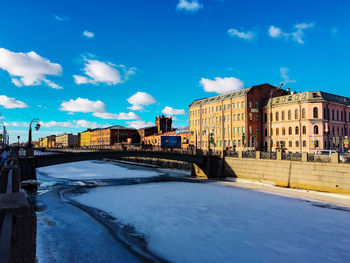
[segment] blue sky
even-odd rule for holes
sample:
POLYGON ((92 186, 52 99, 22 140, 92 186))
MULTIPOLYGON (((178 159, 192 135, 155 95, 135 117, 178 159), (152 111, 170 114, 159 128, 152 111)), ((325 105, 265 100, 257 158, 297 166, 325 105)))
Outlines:
POLYGON ((32 135, 36 138, 65 131, 76 133, 90 127, 113 124, 130 125, 137 127, 153 123, 156 115, 163 114, 175 116, 175 126, 186 126, 188 117, 188 105, 195 99, 211 96, 263 83, 278 84, 284 81, 289 89, 297 91, 320 90, 350 97, 349 81, 350 1, 295 1, 161 0, 147 1, 143 0, 113 1, 2 1, 0 12, 0 106, 1 120, 10 132, 11 141, 16 141, 17 134, 27 141, 28 122, 35 117, 43 121, 43 127, 32 135))

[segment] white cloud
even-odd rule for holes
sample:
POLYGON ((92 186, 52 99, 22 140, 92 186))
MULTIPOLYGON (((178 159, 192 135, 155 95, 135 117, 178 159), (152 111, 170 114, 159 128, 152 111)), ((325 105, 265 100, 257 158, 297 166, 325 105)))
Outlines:
POLYGON ((280 69, 280 73, 281 77, 285 83, 293 83, 297 81, 295 80, 290 79, 289 74, 288 76, 289 68, 285 67, 281 67, 280 69))
POLYGON ((127 81, 130 76, 135 73, 136 68, 127 68, 123 65, 116 65, 109 62, 104 62, 97 60, 90 59, 84 58, 85 63, 84 64, 85 67, 81 70, 88 76, 74 75, 73 76, 76 84, 92 84, 97 85, 101 83, 104 83, 108 85, 115 85, 119 83, 123 83, 126 79, 127 81))
POLYGON ((106 112, 102 112, 102 113, 97 112, 92 114, 94 115, 92 116, 98 117, 104 119, 108 119, 125 120, 135 120, 140 119, 140 116, 139 116, 133 112, 123 113, 115 114, 106 112))
MULTIPOLYGON (((83 120, 77 120, 62 122, 52 121, 46 122, 40 121, 41 126, 45 128, 57 127, 70 128, 93 128, 110 126, 110 124, 107 124, 101 125, 95 122, 91 122, 86 120, 81 119, 83 120)), ((5 127, 6 126, 13 127, 29 127, 29 123, 25 122, 4 122, 5 127)))
POLYGON ((21 101, 17 100, 14 98, 7 97, 6 95, 0 95, 0 105, 7 109, 25 108, 26 108, 30 107, 25 103, 21 101))
POLYGON ((244 85, 242 81, 236 78, 232 77, 226 77, 222 78, 220 77, 216 77, 215 80, 205 79, 207 78, 201 78, 200 83, 203 87, 205 92, 214 92, 220 94, 222 94, 235 91, 240 90, 244 88, 244 85))
POLYGON ((237 29, 232 28, 227 31, 229 35, 229 36, 233 37, 237 37, 245 40, 251 40, 255 37, 255 33, 251 31, 245 31, 247 32, 242 31, 238 31, 237 29))
POLYGON ((148 121, 144 121, 138 120, 137 121, 133 121, 127 122, 126 123, 128 126, 136 129, 140 129, 142 128, 155 126, 154 123, 148 121))
POLYGON ((288 33, 284 32, 279 28, 274 26, 270 26, 268 30, 270 37, 275 38, 282 38, 287 39, 285 40, 291 39, 296 42, 300 44, 304 44, 304 34, 305 36, 304 30, 314 27, 314 23, 302 23, 294 25, 295 31, 288 33))
POLYGON ((198 2, 198 0, 179 0, 178 4, 177 4, 176 8, 178 11, 183 10, 189 12, 195 12, 204 7, 203 6, 203 5, 198 2))
POLYGON ((92 32, 85 30, 84 29, 83 34, 84 36, 88 38, 94 38, 95 36, 96 35, 92 32))
POLYGON ((147 93, 143 92, 138 92, 136 93, 127 99, 127 101, 133 106, 128 107, 128 109, 142 111, 140 110, 144 110, 144 106, 148 106, 152 104, 156 103, 156 99, 151 95, 147 93))
POLYGON ((52 75, 56 76, 62 74, 62 68, 59 64, 55 63, 51 63, 48 59, 42 57, 33 51, 27 53, 17 52, 19 53, 13 52, 4 48, 0 48, 0 68, 6 71, 10 74, 12 81, 16 86, 33 86, 40 85, 44 83, 49 86, 56 89, 61 89, 62 87, 52 82, 46 78, 46 75, 52 75))
POLYGON ((58 21, 65 21, 69 20, 68 17, 61 17, 57 15, 52 16, 55 18, 53 19, 56 19, 58 21))
POLYGON ((165 107, 162 111, 163 114, 171 116, 176 115, 185 115, 185 110, 183 109, 176 109, 169 106, 165 106, 165 107))
POLYGON ((74 112, 78 112, 87 113, 91 112, 95 113, 98 112, 102 113, 106 111, 106 105, 101 101, 100 100, 94 101, 88 100, 90 99, 82 98, 79 97, 75 100, 71 99, 68 101, 64 101, 61 103, 61 107, 59 110, 63 111, 74 112))

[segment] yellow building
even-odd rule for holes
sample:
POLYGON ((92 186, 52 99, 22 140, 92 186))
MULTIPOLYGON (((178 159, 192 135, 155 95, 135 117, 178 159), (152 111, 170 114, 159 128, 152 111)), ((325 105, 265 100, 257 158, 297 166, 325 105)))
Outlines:
POLYGON ((79 146, 82 147, 89 147, 90 145, 90 139, 91 133, 91 129, 87 129, 87 130, 80 133, 79 134, 79 146))

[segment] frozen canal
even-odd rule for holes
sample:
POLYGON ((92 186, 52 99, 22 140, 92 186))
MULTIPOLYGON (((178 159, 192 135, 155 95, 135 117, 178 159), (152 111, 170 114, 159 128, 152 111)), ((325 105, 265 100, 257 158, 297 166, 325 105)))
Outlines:
POLYGON ((211 183, 190 182, 181 178, 179 174, 154 168, 140 167, 122 164, 92 161, 46 167, 37 169, 41 185, 36 201, 38 209, 38 254, 39 262, 127 262, 146 261, 195 262, 350 262, 350 210, 254 191, 211 183))

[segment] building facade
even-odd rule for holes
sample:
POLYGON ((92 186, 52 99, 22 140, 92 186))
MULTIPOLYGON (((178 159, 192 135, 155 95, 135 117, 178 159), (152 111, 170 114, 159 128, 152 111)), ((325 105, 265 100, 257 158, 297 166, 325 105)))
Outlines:
POLYGON ((260 149, 263 141, 262 130, 262 104, 271 96, 279 96, 287 92, 268 84, 262 84, 243 90, 233 92, 226 94, 204 99, 196 100, 189 106, 189 144, 199 149, 212 149, 216 150, 229 149, 239 150, 254 149, 260 149))
POLYGON ((82 132, 78 134, 79 146, 82 147, 89 147, 91 143, 90 142, 90 137, 91 129, 87 129, 87 130, 82 132))
POLYGON ((291 94, 270 99, 263 108, 264 150, 269 150, 271 144, 272 151, 278 150, 282 150, 290 152, 307 152, 312 153, 317 149, 324 149, 347 150, 347 144, 345 144, 349 131, 350 125, 350 98, 335 95, 319 91, 306 92, 291 94))
POLYGON ((78 135, 74 135, 71 133, 64 133, 64 134, 57 136, 56 137, 56 147, 60 147, 65 148, 74 147, 78 146, 78 135))
POLYGON ((140 142, 139 135, 136 129, 132 128, 130 128, 118 125, 114 125, 116 126, 112 126, 105 128, 100 128, 92 130, 91 129, 90 136, 90 146, 94 147, 95 146, 110 146, 116 144, 125 144, 138 143, 140 142))

